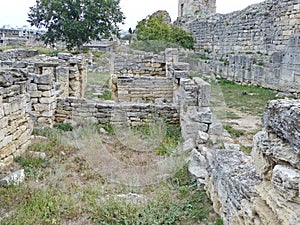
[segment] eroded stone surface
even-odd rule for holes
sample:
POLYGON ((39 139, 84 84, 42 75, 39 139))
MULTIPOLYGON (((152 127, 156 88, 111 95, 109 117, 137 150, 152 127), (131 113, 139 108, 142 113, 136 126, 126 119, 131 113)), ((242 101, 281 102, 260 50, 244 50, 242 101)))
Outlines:
POLYGON ((263 120, 264 126, 265 124, 266 129, 276 134, 283 139, 287 140, 297 154, 300 154, 300 131, 299 127, 300 121, 300 100, 274 100, 269 102, 264 113, 263 120))

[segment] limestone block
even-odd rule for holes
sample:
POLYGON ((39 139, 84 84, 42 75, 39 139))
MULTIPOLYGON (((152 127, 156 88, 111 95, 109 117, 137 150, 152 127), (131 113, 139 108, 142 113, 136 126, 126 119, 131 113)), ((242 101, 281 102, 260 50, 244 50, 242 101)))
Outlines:
POLYGON ((41 97, 43 92, 41 91, 29 91, 30 97, 33 98, 37 98, 41 97))
POLYGON ((190 65, 189 63, 177 62, 178 63, 173 63, 172 66, 175 71, 189 71, 190 69, 190 65))
POLYGON ((0 180, 0 184, 1 186, 18 185, 23 182, 24 182, 25 178, 25 176, 24 169, 18 171, 16 171, 5 177, 0 180))
POLYGON ((33 83, 29 83, 27 86, 28 91, 37 91, 37 84, 33 83))
POLYGON ((16 145, 14 144, 10 144, 6 146, 1 148, 0 151, 0 159, 3 159, 12 154, 16 149, 16 145))
POLYGON ((41 75, 36 75, 34 78, 34 83, 41 84, 51 84, 53 77, 53 75, 51 74, 43 74, 41 75))
POLYGON ((56 101, 56 99, 57 98, 53 97, 45 98, 47 97, 43 98, 43 97, 39 99, 39 102, 43 104, 50 104, 56 101))
MULTIPOLYGON (((287 163, 298 169, 300 169, 300 155, 294 152, 292 146, 291 148, 290 144, 283 140, 279 138, 276 134, 270 133, 264 130, 255 135, 253 139, 253 148, 254 152, 259 151, 271 167, 273 163, 277 161, 282 161, 287 163)), ((254 156, 253 159, 255 159, 254 156)))
POLYGON ((206 82, 201 79, 202 78, 194 77, 196 78, 192 78, 199 87, 198 96, 198 105, 201 107, 205 107, 209 106, 210 98, 210 85, 206 82))
POLYGON ((57 59, 68 60, 72 57, 74 56, 70 53, 58 53, 57 57, 59 58, 57 59))
POLYGON ((190 75, 188 71, 174 71, 173 73, 173 77, 177 79, 188 78, 189 78, 190 75))
POLYGON ((205 132, 201 131, 198 131, 198 135, 196 139, 196 142, 199 146, 199 144, 203 144, 207 143, 207 142, 209 138, 209 134, 205 132))
POLYGON ((205 184, 208 178, 207 166, 208 166, 206 158, 195 149, 193 149, 190 155, 189 161, 190 161, 188 169, 191 174, 195 177, 200 184, 205 184))
POLYGON ((263 122, 268 131, 269 130, 275 133, 280 137, 288 141, 291 145, 294 151, 298 154, 300 154, 300 132, 299 128, 300 120, 300 100, 274 100, 269 102, 264 113, 263 118, 263 122))
POLYGON ((276 165, 273 170, 272 180, 272 184, 273 184, 275 189, 279 191, 286 199, 286 200, 295 198, 299 198, 299 192, 300 174, 300 170, 295 169, 289 166, 281 165, 276 165))
POLYGON ((41 91, 48 91, 52 89, 52 85, 48 84, 50 85, 38 85, 38 90, 41 91))
POLYGON ((190 138, 185 141, 184 142, 182 146, 182 150, 185 152, 191 152, 195 147, 195 143, 193 139, 191 138, 190 138))
MULTIPOLYGON (((280 222, 274 224, 285 224, 298 225, 300 222, 299 213, 300 215, 299 201, 290 201, 290 198, 286 199, 282 194, 275 189, 274 188, 271 182, 264 182, 254 188, 258 191, 258 193, 262 200, 266 203, 268 207, 272 210, 273 214, 272 218, 273 218, 280 222)), ((260 209, 256 210, 259 211, 260 209)))
POLYGON ((45 111, 49 111, 51 110, 51 106, 48 104, 43 104, 37 103, 39 104, 33 104, 34 111, 40 112, 45 111))

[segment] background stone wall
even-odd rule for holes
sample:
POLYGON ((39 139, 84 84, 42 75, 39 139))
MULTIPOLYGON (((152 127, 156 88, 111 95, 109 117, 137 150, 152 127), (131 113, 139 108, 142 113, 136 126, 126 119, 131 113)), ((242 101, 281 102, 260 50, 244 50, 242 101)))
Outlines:
POLYGON ((198 59, 185 59, 184 61, 194 61, 191 66, 197 66, 200 71, 204 73, 217 75, 230 80, 262 86, 282 91, 299 92, 300 54, 300 2, 297 0, 268 0, 262 3, 251 5, 242 11, 238 11, 228 14, 219 14, 209 15, 204 18, 192 18, 186 21, 181 21, 181 26, 193 33, 197 41, 196 46, 199 57, 198 59))
POLYGON ((267 0, 264 2, 248 6, 246 9, 227 14, 215 14, 205 18, 191 20, 182 25, 184 26, 193 33, 197 41, 196 48, 201 49, 207 48, 219 54, 227 54, 231 52, 252 52, 260 51, 263 53, 278 51, 284 51, 286 47, 291 35, 299 34, 300 30, 299 18, 300 14, 300 4, 298 0, 267 0))
POLYGON ((217 58, 216 59, 210 58, 208 54, 205 55, 206 59, 197 58, 193 58, 182 55, 180 58, 181 61, 185 61, 190 63, 191 70, 202 74, 218 76, 229 80, 245 84, 249 84, 256 85, 281 91, 300 93, 299 85, 300 85, 299 77, 300 71, 300 35, 296 36, 292 36, 289 41, 285 52, 275 52, 271 55, 242 53, 236 54, 228 54, 223 57, 217 58))

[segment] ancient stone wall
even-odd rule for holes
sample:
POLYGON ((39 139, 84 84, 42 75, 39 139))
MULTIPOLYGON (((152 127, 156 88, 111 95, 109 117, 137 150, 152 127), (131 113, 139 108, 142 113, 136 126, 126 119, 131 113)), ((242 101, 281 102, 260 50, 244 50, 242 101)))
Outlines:
POLYGON ((182 21, 181 26, 193 33, 197 41, 196 48, 199 53, 199 65, 197 62, 200 72, 214 74, 232 80, 239 82, 249 83, 283 91, 299 92, 299 75, 300 67, 299 63, 300 51, 300 25, 299 21, 300 17, 300 4, 298 0, 268 0, 261 3, 252 5, 241 11, 237 11, 229 14, 219 14, 209 15, 205 18, 193 19, 182 21))
POLYGON ((220 54, 227 54, 231 52, 244 52, 248 51, 253 52, 260 51, 264 53, 278 51, 285 51, 288 41, 292 35, 299 34, 300 30, 299 18, 300 10, 299 6, 300 4, 298 0, 268 0, 258 4, 251 5, 242 11, 238 11, 228 14, 216 14, 204 19, 197 19, 190 21, 182 25, 184 26, 193 33, 197 41, 196 48, 201 49, 207 48, 220 54))
POLYGON ((56 119, 57 122, 62 122, 66 120, 72 120, 79 121, 83 122, 83 120, 91 121, 95 123, 104 125, 108 124, 112 122, 124 122, 124 124, 128 124, 130 126, 142 125, 143 123, 150 122, 151 119, 158 118, 165 119, 167 123, 178 124, 179 122, 179 113, 178 109, 175 105, 169 104, 134 103, 126 102, 117 104, 112 101, 92 101, 84 99, 70 98, 61 98, 57 100, 56 119))
POLYGON ((116 91, 115 95, 117 101, 122 102, 154 102, 158 100, 167 103, 165 102, 173 103, 173 88, 174 82, 173 78, 160 77, 142 76, 118 76, 116 83, 116 91))
POLYGON ((134 54, 115 54, 114 61, 114 72, 115 74, 119 74, 138 75, 155 76, 166 77, 166 63, 165 56, 163 55, 159 55, 151 53, 135 51, 134 54))
POLYGON ((226 149, 211 149, 206 146, 207 140, 212 137, 213 133, 209 130, 209 136, 200 130, 192 136, 195 146, 191 154, 191 161, 189 167, 190 172, 197 178, 199 185, 203 186, 213 203, 214 208, 217 213, 222 216, 224 223, 229 225, 258 224, 290 224, 295 225, 300 223, 299 217, 300 211, 300 198, 299 194, 300 174, 299 133, 298 129, 300 124, 300 100, 275 100, 269 102, 264 115, 264 129, 255 135, 253 144, 252 157, 246 155, 238 149, 231 149, 237 146, 224 145, 226 149))
POLYGON ((5 165, 10 163, 13 161, 13 157, 19 155, 25 151, 27 147, 30 142, 31 132, 33 127, 30 121, 30 112, 31 108, 30 101, 30 97, 26 90, 26 77, 17 68, 16 70, 4 71, 0 71, 0 169, 5 165))
POLYGON ((14 156, 18 155, 25 151, 30 141, 31 134, 34 122, 40 125, 54 125, 56 102, 58 97, 65 97, 73 96, 80 97, 83 95, 86 73, 84 63, 80 57, 74 57, 69 54, 61 54, 57 57, 35 56, 36 51, 16 50, 0 53, 1 60, 0 67, 0 165, 12 162, 14 156))
POLYGON ((245 84, 249 84, 256 85, 281 91, 300 93, 299 87, 300 83, 299 79, 300 69, 300 35, 297 36, 292 36, 289 41, 285 52, 275 52, 270 55, 251 53, 228 54, 223 57, 217 58, 216 59, 210 58, 210 54, 203 55, 199 55, 200 58, 180 57, 181 61, 189 62, 192 70, 198 73, 219 76, 229 80, 245 84))
POLYGON ((115 71, 112 81, 112 88, 114 99, 120 102, 154 102, 158 101, 163 102, 173 102, 173 91, 179 84, 177 79, 189 77, 189 64, 185 63, 178 63, 178 49, 166 49, 162 55, 157 55, 152 53, 140 52, 138 51, 133 54, 119 54, 115 55, 114 71, 115 71))

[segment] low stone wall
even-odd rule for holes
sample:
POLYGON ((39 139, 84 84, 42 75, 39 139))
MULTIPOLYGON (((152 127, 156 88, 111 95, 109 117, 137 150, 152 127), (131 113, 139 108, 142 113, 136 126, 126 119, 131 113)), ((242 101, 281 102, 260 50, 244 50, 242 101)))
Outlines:
POLYGON ((115 92, 116 100, 120 102, 154 102, 158 99, 163 102, 167 102, 172 103, 173 99, 173 90, 174 82, 173 78, 160 77, 142 76, 126 76, 125 75, 117 77, 115 87, 116 85, 115 92))
POLYGON ((185 141, 188 141, 190 138, 195 143, 196 137, 197 139, 198 132, 208 133, 210 125, 212 122, 212 114, 209 107, 210 95, 210 85, 206 82, 199 78, 195 78, 191 79, 181 79, 180 84, 179 91, 177 95, 180 107, 181 129, 182 136, 185 141))
POLYGON ((295 225, 300 223, 299 217, 300 213, 300 198, 299 194, 300 174, 300 155, 298 151, 299 141, 298 134, 300 111, 300 100, 278 100, 269 102, 264 115, 264 121, 265 129, 255 135, 253 144, 252 157, 248 156, 237 150, 230 150, 233 146, 225 147, 225 149, 209 149, 204 145, 210 137, 205 135, 200 131, 194 140, 196 144, 191 155, 191 162, 189 166, 190 172, 197 178, 199 185, 203 185, 207 193, 212 200, 215 211, 222 216, 224 223, 229 225, 276 224, 288 224, 295 225))
POLYGON ((135 51, 134 54, 116 54, 114 58, 114 73, 117 74, 146 75, 149 76, 155 76, 166 77, 166 63, 165 56, 163 55, 157 55, 152 53, 135 51))
POLYGON ((32 123, 30 123, 30 97, 26 90, 26 79, 24 76, 20 76, 20 71, 14 71, 0 72, 0 170, 3 166, 12 162, 14 156, 18 156, 26 150, 27 146, 30 142, 30 140, 32 129, 32 123))
POLYGON ((18 61, 25 58, 33 57, 39 54, 37 50, 27 50, 17 49, 15 50, 9 50, 2 52, 0 52, 0 61, 18 61))
POLYGON ((139 103, 128 103, 124 102, 119 104, 112 101, 93 101, 84 99, 72 98, 61 98, 57 100, 56 117, 56 122, 62 122, 66 120, 74 120, 79 122, 83 120, 91 121, 95 123, 104 125, 108 124, 112 122, 123 122, 131 126, 141 125, 148 122, 152 119, 158 118, 163 119, 168 123, 175 124, 179 124, 179 109, 175 105, 169 104, 161 104, 139 103))
POLYGON ((40 125, 54 125, 56 102, 58 97, 71 96, 82 97, 84 93, 84 88, 86 76, 86 69, 84 63, 84 59, 79 56, 75 57, 70 54, 61 54, 57 57, 36 56, 32 58, 36 53, 36 51, 18 50, 5 52, 0 54, 1 61, 0 68, 0 168, 12 162, 14 156, 18 155, 25 151, 30 141, 31 134, 34 122, 40 125))

